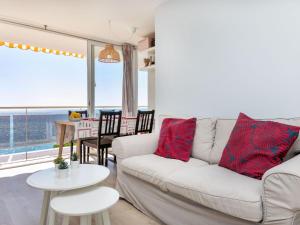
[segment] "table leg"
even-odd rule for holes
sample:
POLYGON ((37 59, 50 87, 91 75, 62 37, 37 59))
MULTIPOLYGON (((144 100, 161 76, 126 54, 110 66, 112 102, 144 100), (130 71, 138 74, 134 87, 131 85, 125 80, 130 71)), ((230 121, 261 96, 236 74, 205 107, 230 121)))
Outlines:
POLYGON ((102 212, 103 222, 104 225, 111 225, 110 220, 109 214, 108 210, 106 210, 102 212))
POLYGON ((80 225, 91 225, 91 216, 81 216, 80 219, 80 225))
POLYGON ((62 225, 69 225, 69 216, 64 216, 63 219, 63 221, 62 225))
POLYGON ((76 150, 78 158, 80 159, 80 163, 82 163, 82 159, 81 152, 82 154, 81 147, 81 142, 80 138, 78 138, 76 144, 76 150))
POLYGON ((102 213, 99 213, 95 215, 95 221, 96 225, 103 225, 103 220, 102 213))
POLYGON ((87 216, 88 218, 88 225, 92 225, 92 215, 87 216))
POLYGON ((50 198, 51 192, 49 191, 44 191, 44 196, 43 200, 41 213, 40 218, 40 225, 46 225, 47 223, 48 212, 49 208, 50 198))
POLYGON ((51 209, 49 209, 49 218, 48 225, 55 225, 55 212, 51 209))
POLYGON ((59 147, 59 151, 58 156, 60 156, 61 158, 62 154, 64 145, 65 134, 66 130, 66 125, 64 124, 59 125, 61 126, 60 137, 59 147))

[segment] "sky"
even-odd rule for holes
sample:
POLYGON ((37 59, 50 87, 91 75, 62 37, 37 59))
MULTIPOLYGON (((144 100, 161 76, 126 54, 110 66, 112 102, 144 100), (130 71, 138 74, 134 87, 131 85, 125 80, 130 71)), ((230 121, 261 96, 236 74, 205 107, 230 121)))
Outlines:
MULTIPOLYGON (((86 59, 41 53, 36 53, 29 50, 26 51, 18 49, 9 48, 2 46, 0 49, 0 96, 2 96, 0 102, 0 107, 9 106, 83 106, 87 105, 87 84, 86 59)), ((122 102, 122 86, 123 66, 122 62, 115 64, 107 64, 101 63, 95 60, 95 78, 96 82, 95 93, 95 102, 96 106, 120 106, 122 102)), ((143 72, 139 72, 139 105, 143 106, 147 105, 147 73, 143 72)))

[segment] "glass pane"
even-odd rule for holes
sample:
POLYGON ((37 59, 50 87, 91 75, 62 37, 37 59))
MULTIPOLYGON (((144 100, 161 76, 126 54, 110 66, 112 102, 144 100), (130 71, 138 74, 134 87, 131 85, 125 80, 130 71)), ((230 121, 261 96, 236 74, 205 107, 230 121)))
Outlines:
MULTIPOLYGON (((104 46, 95 46, 94 48, 95 56, 94 54, 95 70, 95 81, 96 85, 95 90, 95 102, 96 108, 106 107, 108 106, 112 106, 112 108, 120 107, 122 104, 122 89, 123 69, 122 54, 120 50, 116 46, 115 48, 119 53, 121 57, 121 63, 103 63, 98 61, 98 55, 100 51, 104 49, 104 46)), ((97 109, 96 112, 97 115, 97 109)))
POLYGON ((27 132, 26 127, 27 119, 25 111, 24 113, 20 113, 13 115, 13 126, 12 124, 13 130, 13 136, 11 137, 13 141, 13 143, 11 147, 15 147, 19 146, 26 145, 27 134, 25 133, 27 132))
POLYGON ((49 146, 49 147, 56 143, 56 128, 55 121, 62 120, 68 120, 68 110, 66 109, 39 109, 41 110, 36 109, 32 109, 28 111, 28 145, 44 144, 53 144, 51 145, 46 145, 45 147, 49 146))
POLYGON ((68 111, 85 110, 87 108, 77 108, 55 109, 51 108, 49 109, 45 108, 43 109, 22 109, 0 110, 0 130, 1 134, 0 139, 0 163, 14 162, 22 160, 53 156, 57 155, 56 142, 56 126, 55 122, 61 120, 68 120, 68 111))
POLYGON ((3 148, 8 148, 10 143, 9 144, 10 130, 10 116, 8 115, 1 115, 0 113, 0 149, 3 148))
POLYGON ((82 107, 86 107, 87 103, 87 82, 86 59, 34 52, 29 50, 25 51, 17 48, 13 49, 5 47, 0 47, 0 64, 1 70, 0 82, 3 84, 0 90, 0 94, 5 97, 1 99, 0 106, 0 163, 14 162, 31 158, 41 157, 58 154, 53 148, 56 143, 56 130, 55 121, 68 119, 67 113, 69 109, 68 106, 82 107), (54 106, 67 107, 62 109, 44 108, 42 107, 54 106), (34 106, 43 108, 41 109, 27 109, 34 106), (2 107, 12 107, 8 111, 2 107), (23 109, 15 108, 11 106, 24 107, 23 109))
POLYGON ((18 49, 13 49, 5 47, 0 47, 0 66, 1 70, 0 83, 5 84, 1 86, 0 93, 1 96, 10 96, 1 99, 0 106, 68 106, 72 105, 79 106, 83 106, 87 105, 87 83, 86 60, 84 59, 66 56, 41 53, 37 53, 29 50, 26 51, 18 49))

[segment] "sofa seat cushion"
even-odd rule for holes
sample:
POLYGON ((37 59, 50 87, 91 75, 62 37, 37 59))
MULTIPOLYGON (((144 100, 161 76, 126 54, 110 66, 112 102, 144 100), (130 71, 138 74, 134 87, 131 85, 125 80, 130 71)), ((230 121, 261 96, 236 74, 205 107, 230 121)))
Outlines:
POLYGON ((261 195, 262 195, 262 184, 260 180, 241 175, 230 170, 220 167, 217 165, 210 165, 208 166, 190 168, 178 171, 170 176, 167 181, 166 184, 168 191, 186 198, 207 207, 224 213, 236 217, 250 221, 257 222, 261 221, 263 215, 261 195))
POLYGON ((147 154, 149 155, 136 156, 125 159, 121 162, 121 167, 124 172, 143 180, 152 184, 158 187, 163 191, 167 191, 166 186, 166 179, 173 173, 179 171, 183 168, 187 167, 196 168, 200 168, 209 164, 204 161, 192 158, 188 162, 184 162, 179 160, 165 158, 152 154, 147 154))

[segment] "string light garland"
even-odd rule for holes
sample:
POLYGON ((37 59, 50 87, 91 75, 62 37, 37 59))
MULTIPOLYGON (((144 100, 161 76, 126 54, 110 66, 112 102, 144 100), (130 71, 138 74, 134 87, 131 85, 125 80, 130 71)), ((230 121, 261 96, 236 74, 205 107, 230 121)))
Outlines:
POLYGON ((26 44, 20 44, 11 42, 7 42, 3 41, 0 40, 0 46, 5 46, 9 48, 17 48, 21 50, 30 50, 34 52, 41 52, 47 54, 61 55, 74 57, 79 58, 84 58, 84 55, 82 54, 69 52, 67 51, 56 50, 52 49, 44 48, 33 46, 26 44))

